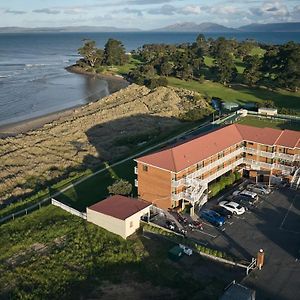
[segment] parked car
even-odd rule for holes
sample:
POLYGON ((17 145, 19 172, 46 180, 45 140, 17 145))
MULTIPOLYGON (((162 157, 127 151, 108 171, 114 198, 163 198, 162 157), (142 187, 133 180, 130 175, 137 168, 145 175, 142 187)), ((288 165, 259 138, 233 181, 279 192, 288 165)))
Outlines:
POLYGON ((231 201, 221 201, 219 204, 220 206, 225 208, 230 211, 234 214, 240 215, 244 213, 246 209, 239 204, 235 202, 231 201))
POLYGON ((169 220, 166 220, 166 227, 171 230, 175 231, 175 230, 177 227, 175 223, 169 220))
POLYGON ((253 192, 263 195, 271 194, 270 193, 271 191, 267 186, 259 184, 249 184, 248 186, 247 184, 247 189, 252 191, 253 192))
POLYGON ((224 217, 228 218, 228 219, 232 217, 233 213, 225 208, 218 205, 215 206, 211 208, 211 209, 219 214, 224 217))
POLYGON ((257 200, 258 198, 258 197, 257 193, 246 190, 242 190, 244 191, 237 191, 233 192, 233 194, 231 195, 236 196, 242 196, 246 198, 257 200))
POLYGON ((216 205, 211 208, 211 209, 216 212, 220 215, 228 219, 230 219, 232 217, 233 213, 224 207, 223 207, 219 205, 216 205))
POLYGON ((215 211, 206 209, 200 212, 200 217, 203 219, 216 226, 222 226, 224 224, 225 220, 225 218, 216 212, 215 211))
POLYGON ((179 245, 179 246, 182 250, 183 248, 183 251, 186 255, 191 256, 193 253, 192 249, 184 245, 180 244, 179 245))
POLYGON ((244 196, 237 196, 234 198, 234 202, 238 203, 239 204, 247 210, 250 210, 254 208, 254 202, 252 201, 248 198, 249 199, 242 197, 244 196))
POLYGON ((250 197, 244 195, 240 195, 240 194, 236 196, 233 196, 230 201, 236 202, 238 203, 245 202, 251 205, 253 205, 257 202, 258 198, 254 198, 254 199, 250 197))

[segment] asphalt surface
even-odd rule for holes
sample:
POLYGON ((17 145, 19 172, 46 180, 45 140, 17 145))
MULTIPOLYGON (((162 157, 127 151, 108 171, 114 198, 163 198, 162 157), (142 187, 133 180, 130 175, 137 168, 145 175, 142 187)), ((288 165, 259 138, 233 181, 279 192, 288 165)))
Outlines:
MULTIPOLYGON (((252 257, 256 257, 258 251, 261 247, 265 253, 265 264, 262 270, 254 270, 243 280, 243 284, 256 290, 257 295, 257 299, 268 299, 289 300, 300 299, 300 192, 292 190, 288 188, 282 188, 277 190, 273 190, 271 194, 266 196, 261 196, 255 208, 240 216, 234 216, 230 219, 228 219, 223 227, 217 228, 203 220, 203 230, 188 231, 187 236, 196 240, 201 244, 224 251, 246 261, 251 261, 252 257)), ((157 222, 163 226, 166 222, 161 216, 157 222)), ((213 203, 208 203, 209 207, 213 203)))

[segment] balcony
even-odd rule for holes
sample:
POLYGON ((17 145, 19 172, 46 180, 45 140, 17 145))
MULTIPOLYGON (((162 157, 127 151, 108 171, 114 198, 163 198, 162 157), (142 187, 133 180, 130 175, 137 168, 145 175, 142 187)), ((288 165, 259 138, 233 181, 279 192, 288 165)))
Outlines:
POLYGON ((262 151, 257 149, 244 147, 244 150, 246 153, 253 154, 264 157, 270 158, 274 158, 276 155, 276 153, 274 152, 270 152, 262 151))
POLYGON ((283 153, 276 153, 276 157, 282 159, 291 161, 298 160, 296 159, 297 155, 291 155, 283 153))
POLYGON ((138 172, 138 168, 136 167, 134 167, 134 174, 136 174, 137 176, 138 172))
POLYGON ((273 168, 288 172, 290 173, 293 172, 293 171, 295 167, 290 166, 286 166, 279 163, 274 163, 272 164, 249 159, 245 159, 244 161, 252 166, 262 167, 265 168, 269 169, 273 169, 273 168))
MULTIPOLYGON (((178 187, 182 185, 187 185, 185 186, 193 185, 197 185, 190 180, 194 179, 198 180, 200 179, 196 179, 206 172, 211 170, 212 168, 216 167, 221 164, 239 155, 244 151, 243 147, 242 147, 219 159, 214 161, 208 165, 201 168, 191 173, 185 178, 183 178, 179 180, 172 180, 172 187, 178 187)), ((204 182, 200 180, 200 182, 196 184, 201 184, 204 182)))
POLYGON ((134 183, 135 187, 138 187, 138 180, 136 178, 134 183))

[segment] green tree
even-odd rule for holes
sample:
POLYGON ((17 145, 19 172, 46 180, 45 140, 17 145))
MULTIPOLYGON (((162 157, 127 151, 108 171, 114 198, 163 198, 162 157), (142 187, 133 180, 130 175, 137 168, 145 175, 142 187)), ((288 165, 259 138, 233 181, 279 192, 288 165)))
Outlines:
POLYGON ((160 67, 160 74, 163 76, 168 76, 172 73, 173 69, 173 67, 171 63, 169 62, 165 62, 161 64, 160 67))
POLYGON ((224 85, 232 81, 236 78, 237 74, 237 70, 234 63, 232 55, 228 53, 223 53, 223 54, 219 56, 215 59, 214 64, 215 64, 214 69, 216 76, 217 80, 224 85))
POLYGON ((113 39, 110 38, 105 45, 104 52, 105 61, 106 65, 124 65, 128 60, 128 58, 125 52, 125 49, 123 45, 120 41, 113 39))
POLYGON ((275 81, 277 82, 279 86, 287 88, 292 90, 296 92, 300 86, 300 45, 293 42, 290 42, 281 46, 278 53, 277 64, 275 68, 276 77, 275 81))
POLYGON ((123 179, 118 179, 120 180, 115 181, 112 185, 108 186, 108 192, 111 194, 128 195, 131 193, 132 189, 132 184, 127 181, 123 179))
POLYGON ((249 55, 244 58, 245 68, 243 73, 244 77, 245 83, 250 85, 251 86, 255 85, 261 78, 262 76, 261 70, 260 72, 262 62, 260 58, 256 55, 252 56, 250 56, 249 55))
POLYGON ((236 56, 242 59, 244 59, 244 57, 252 55, 251 54, 251 52, 255 45, 253 42, 249 41, 243 41, 238 44, 236 51, 236 56))
POLYGON ((96 48, 96 42, 91 40, 89 40, 84 43, 83 47, 82 47, 78 49, 78 53, 82 56, 87 65, 93 67, 97 64, 101 64, 103 60, 103 50, 96 48))

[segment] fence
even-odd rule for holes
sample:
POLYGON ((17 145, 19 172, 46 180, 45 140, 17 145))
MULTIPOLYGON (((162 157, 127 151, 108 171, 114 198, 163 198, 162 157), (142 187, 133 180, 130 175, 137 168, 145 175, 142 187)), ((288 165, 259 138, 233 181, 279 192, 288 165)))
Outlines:
POLYGON ((55 206, 59 207, 64 210, 68 212, 73 215, 75 215, 81 218, 86 220, 87 218, 87 217, 86 213, 81 212, 74 209, 56 200, 52 198, 51 200, 51 204, 55 206))
POLYGON ((278 120, 282 120, 291 121, 300 122, 300 117, 295 115, 290 115, 278 114, 270 116, 263 114, 258 114, 260 113, 253 111, 249 111, 248 109, 247 114, 256 117, 269 119, 278 120))
POLYGON ((2 224, 10 220, 14 220, 16 218, 27 214, 32 212, 33 211, 51 203, 51 199, 49 198, 47 198, 33 205, 21 210, 4 217, 0 219, 0 224, 2 224))

